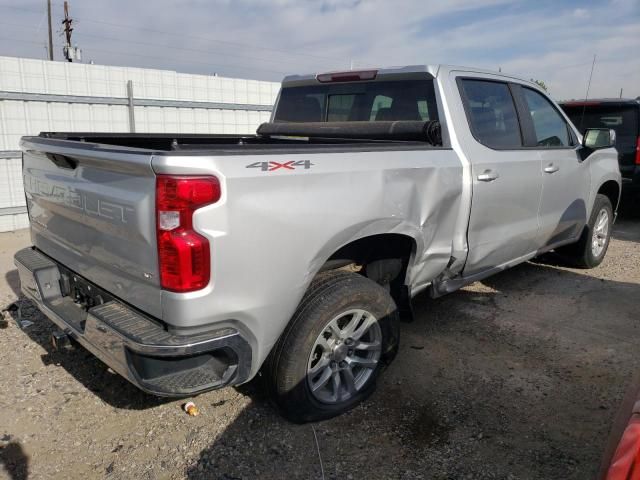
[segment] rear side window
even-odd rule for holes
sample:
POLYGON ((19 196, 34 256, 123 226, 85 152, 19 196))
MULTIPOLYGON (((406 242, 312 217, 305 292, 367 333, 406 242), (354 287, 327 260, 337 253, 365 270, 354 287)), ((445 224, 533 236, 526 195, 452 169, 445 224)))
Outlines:
POLYGON ((282 88, 274 119, 277 122, 359 121, 391 121, 402 120, 425 121, 438 119, 433 79, 407 80, 340 83, 282 88))
POLYGON ((475 138, 481 143, 491 148, 501 149, 518 148, 522 147, 522 139, 518 119, 514 102, 507 83, 479 80, 463 79, 461 83, 468 119, 475 138))
POLYGON ((523 93, 533 125, 536 138, 536 146, 549 148, 570 146, 572 142, 567 123, 548 99, 538 92, 528 88, 523 88, 523 93))

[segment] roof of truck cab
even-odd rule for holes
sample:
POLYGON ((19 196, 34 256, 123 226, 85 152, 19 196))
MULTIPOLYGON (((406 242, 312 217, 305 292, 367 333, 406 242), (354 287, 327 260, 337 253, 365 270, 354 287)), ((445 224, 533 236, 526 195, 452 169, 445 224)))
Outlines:
POLYGON ((427 74, 434 78, 440 75, 446 76, 453 71, 458 71, 472 73, 478 73, 507 78, 530 84, 536 86, 533 82, 520 77, 502 72, 470 67, 441 64, 426 64, 422 65, 397 66, 387 67, 370 67, 354 69, 339 70, 297 75, 289 75, 285 77, 282 82, 282 86, 295 86, 315 84, 319 83, 317 79, 317 75, 336 73, 341 73, 365 71, 377 71, 376 79, 391 79, 397 76, 401 76, 405 78, 414 74, 418 77, 427 74))
POLYGON ((586 99, 570 100, 558 102, 562 105, 570 107, 573 106, 596 106, 600 105, 609 106, 640 106, 640 99, 616 98, 595 98, 591 99, 586 99))

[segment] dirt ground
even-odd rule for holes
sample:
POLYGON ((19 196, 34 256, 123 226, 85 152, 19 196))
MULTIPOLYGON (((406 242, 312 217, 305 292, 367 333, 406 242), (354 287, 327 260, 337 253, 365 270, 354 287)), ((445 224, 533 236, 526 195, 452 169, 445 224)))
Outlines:
MULTIPOLYGON (((210 392, 194 399, 202 414, 190 418, 181 409, 182 401, 165 401, 141 393, 82 349, 66 353, 55 353, 48 344, 52 325, 25 299, 22 314, 34 324, 21 331, 7 315, 0 336, 0 478, 219 479, 286 478, 389 479, 589 479, 595 476, 608 431, 628 382, 639 366, 640 316, 640 220, 623 219, 617 224, 606 261, 599 268, 585 272, 557 266, 553 256, 523 265, 435 301, 423 295, 415 299, 416 321, 402 326, 401 352, 381 380, 374 397, 348 414, 316 425, 291 425, 279 417, 255 385, 210 392)), ((30 242, 27 231, 0 235, 0 308, 18 299, 17 273, 11 261, 14 251, 30 242)))

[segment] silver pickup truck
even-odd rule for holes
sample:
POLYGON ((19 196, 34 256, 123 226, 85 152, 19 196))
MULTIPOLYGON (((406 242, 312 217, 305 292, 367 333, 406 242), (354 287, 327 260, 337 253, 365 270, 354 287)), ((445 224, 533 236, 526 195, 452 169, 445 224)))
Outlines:
POLYGON ((621 189, 614 131, 588 129, 583 138, 553 101, 534 84, 508 75, 439 65, 285 77, 271 121, 260 126, 256 135, 224 135, 48 133, 22 139, 24 179, 33 246, 15 254, 23 291, 59 328, 57 342, 74 339, 142 390, 161 396, 187 396, 261 377, 285 417, 300 422, 329 418, 354 406, 373 392, 377 377, 398 351, 400 317, 411 318, 411 298, 425 289, 437 297, 554 249, 578 267, 596 267, 605 257, 621 189))

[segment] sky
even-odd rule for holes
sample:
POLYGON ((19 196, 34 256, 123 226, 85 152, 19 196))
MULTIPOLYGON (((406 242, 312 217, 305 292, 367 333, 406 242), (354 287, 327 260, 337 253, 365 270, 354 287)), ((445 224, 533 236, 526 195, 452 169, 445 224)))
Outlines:
MULTIPOLYGON (((83 51, 83 60, 100 64, 167 69, 183 72, 277 81, 289 73, 312 73, 353 68, 445 63, 497 70, 544 81, 555 99, 585 98, 593 60, 596 56, 589 97, 618 97, 622 88, 624 97, 640 97, 640 0, 510 0, 181 0, 69 0, 70 15, 74 20, 73 40, 83 51)), ((0 0, 0 55, 46 58, 47 29, 46 0, 0 0)), ((62 59, 62 0, 52 0, 54 32, 54 54, 57 61, 62 59)))

